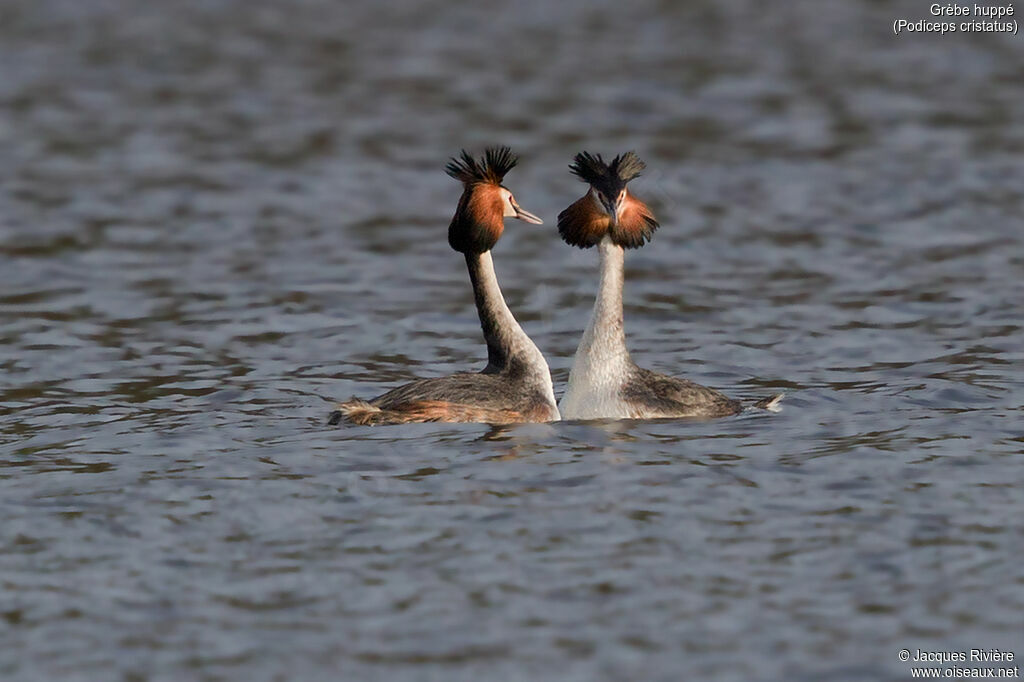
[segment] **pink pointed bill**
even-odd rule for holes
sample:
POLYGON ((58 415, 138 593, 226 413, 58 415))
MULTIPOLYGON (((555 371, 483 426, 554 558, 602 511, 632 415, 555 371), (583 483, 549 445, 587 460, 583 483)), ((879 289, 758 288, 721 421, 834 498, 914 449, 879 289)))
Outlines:
POLYGON ((514 207, 515 213, 515 217, 526 222, 539 225, 543 223, 542 219, 516 205, 514 207))

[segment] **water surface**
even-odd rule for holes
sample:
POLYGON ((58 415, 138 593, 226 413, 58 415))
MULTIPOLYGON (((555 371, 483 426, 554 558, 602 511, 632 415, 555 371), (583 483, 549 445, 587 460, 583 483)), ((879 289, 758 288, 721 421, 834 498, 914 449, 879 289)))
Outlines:
POLYGON ((0 370, 0 674, 6 679, 909 680, 898 649, 1020 648, 1024 597, 1022 497, 1024 82, 1020 39, 1004 36, 892 36, 894 17, 925 17, 922 2, 792 2, 769 10, 758 2, 518 3, 486 8, 438 2, 183 2, 25 0, 0 7, 0 370), (786 390, 785 411, 700 423, 681 421, 325 428, 332 400, 373 396, 411 379, 483 366, 485 355, 464 265, 444 239, 460 188, 441 172, 448 155, 508 142, 523 158, 506 182, 545 227, 511 223, 494 254, 508 303, 550 361, 559 395, 596 289, 596 254, 562 245, 553 218, 584 189, 566 170, 573 153, 638 151, 650 171, 633 185, 662 220, 653 245, 627 255, 626 323, 634 358, 645 367, 694 379, 746 400, 786 390))

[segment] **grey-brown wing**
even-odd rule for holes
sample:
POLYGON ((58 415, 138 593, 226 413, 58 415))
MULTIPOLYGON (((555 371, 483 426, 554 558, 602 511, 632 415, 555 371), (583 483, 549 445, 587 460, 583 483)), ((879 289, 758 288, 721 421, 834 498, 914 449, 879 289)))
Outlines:
POLYGON ((537 399, 523 386, 501 374, 458 373, 450 376, 416 380, 392 390, 370 401, 373 405, 382 409, 393 409, 403 405, 424 401, 439 401, 449 403, 474 406, 486 409, 520 409, 537 399))
POLYGON ((741 404, 719 392, 691 381, 661 374, 635 366, 622 390, 622 396, 625 401, 643 409, 651 416, 682 417, 712 417, 733 415, 741 411, 741 404))

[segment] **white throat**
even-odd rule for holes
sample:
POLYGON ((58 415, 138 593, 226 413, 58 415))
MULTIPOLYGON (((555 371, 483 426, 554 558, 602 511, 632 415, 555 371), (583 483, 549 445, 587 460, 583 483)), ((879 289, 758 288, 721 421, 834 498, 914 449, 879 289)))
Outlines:
POLYGON ((629 409, 619 396, 633 365, 626 346, 623 319, 624 249, 612 242, 610 236, 605 235, 598 244, 600 259, 600 281, 592 316, 575 354, 567 388, 559 407, 563 419, 612 418, 629 416, 629 409))
POLYGON ((507 369, 510 362, 517 361, 526 369, 529 380, 541 390, 551 405, 556 405, 549 367, 542 353, 519 324, 508 307, 499 286, 490 250, 477 255, 467 257, 484 335, 488 346, 489 363, 486 372, 495 372, 507 369), (469 260, 476 258, 475 263, 469 260))

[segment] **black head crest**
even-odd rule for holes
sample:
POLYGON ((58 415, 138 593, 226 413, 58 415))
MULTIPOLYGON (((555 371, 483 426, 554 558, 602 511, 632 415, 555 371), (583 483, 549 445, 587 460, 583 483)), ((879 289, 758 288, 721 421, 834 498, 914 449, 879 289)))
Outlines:
POLYGON ((447 174, 467 185, 479 183, 490 183, 500 185, 504 177, 518 163, 518 158, 508 146, 488 148, 479 160, 474 159, 468 152, 462 150, 459 158, 452 158, 445 168, 447 174))
POLYGON ((645 163, 632 151, 616 156, 610 163, 606 163, 600 154, 595 156, 585 151, 576 155, 573 162, 569 167, 572 173, 608 196, 615 197, 624 189, 627 183, 639 176, 646 167, 645 163))

